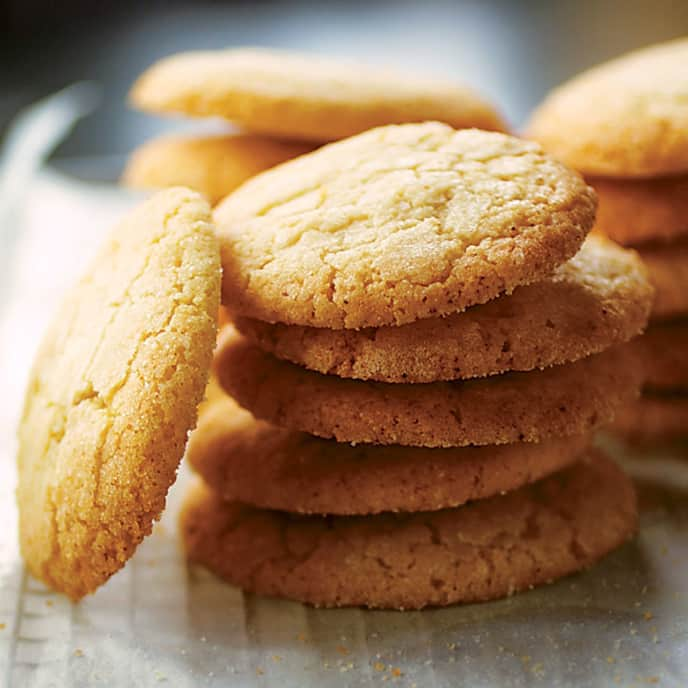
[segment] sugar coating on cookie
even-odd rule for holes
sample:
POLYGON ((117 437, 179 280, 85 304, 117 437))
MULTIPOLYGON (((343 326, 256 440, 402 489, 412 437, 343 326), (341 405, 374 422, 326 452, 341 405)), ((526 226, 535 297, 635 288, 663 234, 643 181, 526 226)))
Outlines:
POLYGON ((199 485, 189 496, 181 517, 181 529, 189 558, 248 592, 290 598, 322 607, 361 606, 376 608, 413 609, 501 598, 586 568, 633 536, 637 523, 636 500, 632 482, 613 462, 598 453, 592 453, 573 467, 513 492, 444 511, 368 516, 296 516, 281 512, 257 509, 222 500, 220 496, 199 485))
POLYGON ((200 192, 214 205, 249 178, 267 169, 312 150, 313 146, 309 144, 283 141, 245 134, 230 135, 191 136, 167 135, 147 142, 133 152, 128 161, 121 180, 129 187, 144 189, 158 189, 180 185, 200 192))
POLYGON ((654 392, 645 392, 640 399, 622 409, 610 429, 632 442, 643 444, 658 443, 677 440, 688 437, 688 389, 676 392, 663 394, 654 392))
POLYGON ((322 56, 255 48, 241 48, 225 50, 181 53, 161 60, 146 71, 132 87, 131 99, 135 106, 151 112, 220 117, 233 121, 246 130, 273 136, 323 142, 344 138, 381 125, 432 120, 442 121, 457 128, 476 127, 489 130, 505 130, 505 124, 492 106, 470 88, 449 82, 426 78, 322 56))
POLYGON ((622 345, 573 363, 525 373, 512 373, 475 380, 414 385, 358 381, 323 375, 277 359, 257 348, 227 326, 221 335, 214 366, 220 385, 254 416, 279 426, 345 442, 434 447, 498 444, 522 441, 537 442, 551 437, 581 435, 612 419, 616 409, 636 398, 643 380, 643 369, 630 345, 622 345))
POLYGON ((634 344, 639 350, 645 371, 645 387, 661 391, 669 391, 673 389, 682 389, 688 391, 688 319, 677 321, 671 321, 663 323, 654 323, 634 344))
POLYGON ((633 246, 655 241, 668 241, 688 237, 688 174, 679 176, 663 177, 651 179, 618 179, 595 177, 587 180, 598 193, 599 204, 594 230, 603 233, 623 245, 633 246))
POLYGON ((601 237, 589 237, 575 257, 555 270, 551 277, 531 285, 519 287, 511 294, 442 318, 426 318, 403 326, 344 330, 267 323, 250 318, 236 317, 233 322, 241 332, 263 349, 279 357, 318 372, 349 378, 399 383, 420 383, 487 376, 508 371, 526 371, 574 361, 630 339, 640 333, 646 324, 652 304, 653 292, 644 267, 636 253, 624 250, 601 237))
POLYGON ((501 134, 472 130, 456 131, 438 122, 385 127, 330 145, 254 177, 216 207, 215 218, 221 242, 223 265, 223 303, 242 315, 267 321, 337 329, 400 325, 424 318, 457 312, 544 277, 577 252, 594 220, 596 196, 580 177, 542 152, 538 145, 501 134))
POLYGON ((688 39, 683 38, 633 52, 584 72, 555 89, 535 111, 528 127, 528 135, 542 143, 545 148, 566 163, 586 174, 621 177, 647 177, 688 172, 688 39))
POLYGON ((688 316, 688 239, 664 244, 656 244, 644 246, 639 249, 639 253, 648 271, 648 276, 655 290, 654 301, 650 320, 659 321, 673 319, 688 316))
POLYGON ((228 396, 206 407, 200 415, 197 429, 191 436, 186 455, 187 460, 212 488, 229 501, 238 501, 260 507, 298 513, 343 514, 368 514, 386 511, 427 511, 451 507, 512 490, 539 479, 574 462, 589 444, 589 436, 556 439, 541 443, 518 443, 490 447, 450 449, 428 449, 393 446, 352 445, 317 438, 305 433, 288 431, 255 419, 228 396))
POLYGON ((173 481, 207 381, 215 338, 221 276, 218 245, 210 219, 210 207, 194 192, 177 188, 160 193, 128 214, 112 232, 79 282, 68 292, 37 353, 29 382, 19 431, 18 476, 19 531, 22 554, 31 573, 75 600, 96 589, 128 560, 164 507, 167 490, 173 481))

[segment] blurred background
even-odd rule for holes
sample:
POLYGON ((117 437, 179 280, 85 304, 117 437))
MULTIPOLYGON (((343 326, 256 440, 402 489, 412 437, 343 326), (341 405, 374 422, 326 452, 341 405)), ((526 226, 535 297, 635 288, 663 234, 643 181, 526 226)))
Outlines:
POLYGON ((452 78, 472 84, 500 105, 510 122, 518 128, 547 90, 576 72, 625 51, 651 43, 688 34, 688 2, 672 0, 571 1, 567 2, 488 0, 441 1, 342 0, 328 1, 152 2, 72 0, 3 0, 0 4, 0 134, 20 108, 79 79, 96 80, 103 88, 101 104, 94 114, 82 121, 54 154, 61 164, 104 179, 117 177, 126 153, 160 130, 193 126, 181 120, 166 120, 134 112, 126 107, 126 92, 137 75, 159 57, 181 50, 242 45, 266 45, 342 55, 452 78), (95 156, 99 164, 85 164, 95 156))

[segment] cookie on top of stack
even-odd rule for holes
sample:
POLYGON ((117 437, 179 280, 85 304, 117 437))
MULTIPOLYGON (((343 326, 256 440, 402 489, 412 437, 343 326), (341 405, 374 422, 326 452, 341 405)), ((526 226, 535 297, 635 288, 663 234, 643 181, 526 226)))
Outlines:
POLYGON ((180 53, 157 62, 138 79, 130 94, 132 105, 148 112, 196 117, 215 117, 233 123, 239 129, 223 135, 165 136, 148 142, 133 153, 124 171, 123 181, 130 186, 143 189, 182 185, 198 190, 214 205, 254 174, 310 151, 322 143, 340 139, 380 125, 431 120, 443 121, 457 128, 473 127, 504 132, 505 124, 492 106, 468 87, 331 58, 270 49, 239 48, 216 51, 180 53))
POLYGON ((527 132, 555 156, 583 173, 599 195, 599 210, 595 229, 623 245, 636 248, 647 266, 656 294, 648 334, 637 342, 648 373, 642 398, 619 415, 616 429, 631 438, 648 441, 685 436, 688 425, 688 228, 688 39, 680 39, 634 52, 583 73, 553 91, 533 115, 527 132))
POLYGON ((222 331, 213 369, 227 396, 215 394, 203 409, 186 457, 202 477, 189 496, 180 521, 189 556, 247 591, 287 597, 318 605, 417 608, 501 597, 585 568, 630 537, 637 526, 635 498, 630 480, 607 458, 589 447, 591 432, 637 395, 643 378, 627 342, 645 328, 653 293, 638 257, 601 237, 585 238, 595 219, 595 195, 579 176, 543 153, 538 145, 501 134, 425 123, 381 127, 330 145, 256 176, 224 200, 215 211, 223 264, 223 301, 235 321, 222 331))

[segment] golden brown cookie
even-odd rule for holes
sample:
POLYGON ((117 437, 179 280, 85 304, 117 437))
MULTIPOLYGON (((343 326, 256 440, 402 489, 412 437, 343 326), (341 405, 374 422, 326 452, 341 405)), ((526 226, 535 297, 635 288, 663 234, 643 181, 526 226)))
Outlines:
POLYGON ((682 392, 662 394, 645 392, 640 399, 619 411, 616 419, 610 429, 633 442, 643 443, 656 443, 688 437, 688 389, 682 392))
POLYGON ((228 327, 221 335, 215 365, 220 385, 244 407, 256 416, 279 426, 345 442, 441 447, 511 443, 519 441, 536 442, 550 437, 579 435, 612 420, 616 408, 635 399, 643 380, 643 370, 629 345, 623 345, 574 363, 526 373, 510 373, 478 380, 417 385, 355 381, 319 374, 277 359, 251 344, 228 327))
POLYGON ((123 173, 123 183, 134 188, 156 189, 179 185, 191 188, 201 193, 214 205, 249 178, 278 164, 312 150, 313 146, 309 144, 279 141, 258 136, 237 134, 232 135, 198 136, 164 136, 147 142, 132 154, 123 173))
POLYGON ((623 177, 648 177, 688 172, 688 39, 684 38, 638 50, 584 72, 551 92, 533 115, 528 128, 528 134, 561 160, 588 175, 623 177))
POLYGON ((207 203, 190 190, 176 188, 160 193, 129 214, 114 230, 82 278, 68 294, 45 335, 34 362, 19 430, 18 475, 19 532, 22 554, 31 573, 75 600, 96 589, 128 560, 163 509, 168 488, 173 481, 207 381, 215 339, 220 286, 219 251, 207 203))
POLYGON ((223 260, 223 302, 241 315, 268 321, 339 329, 400 325, 423 318, 456 312, 547 276, 553 269, 576 253, 593 223, 596 197, 579 176, 550 159, 534 144, 503 135, 473 130, 456 131, 436 122, 379 128, 323 148, 254 177, 216 207, 215 217, 221 241, 223 260))
POLYGON ((574 361, 635 337, 646 324, 652 303, 653 291, 637 254, 627 251, 600 237, 589 237, 575 257, 557 269, 552 277, 534 284, 517 288, 512 294, 443 318, 428 318, 398 327, 369 328, 361 330, 339 330, 267 323, 239 316, 235 321, 237 328, 253 342, 277 356, 319 372, 350 378, 394 382, 420 383, 485 376, 512 370, 523 371, 574 361))
POLYGON ((623 245, 637 245, 653 241, 668 241, 688 236, 688 175, 684 175, 649 179, 619 179, 596 177, 587 179, 598 194, 599 205, 594 229, 608 236, 623 245))
POLYGON ((159 113, 180 113, 192 116, 218 116, 239 123, 243 129, 273 136, 321 142, 344 138, 381 125, 432 120, 444 121, 456 128, 475 127, 491 130, 504 130, 505 125, 492 106, 467 87, 321 56, 266 49, 241 48, 227 50, 181 53, 159 61, 142 75, 132 89, 131 100, 138 108, 159 113))
POLYGON ((676 318, 688 315, 688 239, 665 244, 648 245, 640 249, 639 253, 647 268, 650 281, 655 289, 655 295, 651 319, 656 321, 676 318))
POLYGON ((643 336, 636 340, 642 356, 646 375, 645 382, 646 387, 658 390, 669 390, 679 388, 688 390, 688 321, 684 320, 665 323, 657 323, 652 325, 643 336))
POLYGON ((589 445, 589 436, 550 440, 541 444, 523 443, 476 448, 430 449, 393 446, 352 445, 317 438, 305 433, 288 431, 255 419, 227 396, 207 406, 199 416, 198 428, 190 437, 186 458, 212 488, 229 501, 238 501, 259 507, 299 513, 343 514, 367 514, 385 511, 428 511, 451 507, 512 490, 539 479, 574 462, 589 445))
POLYGON ((411 514, 381 514, 374 516, 298 516, 225 502, 217 495, 199 484, 189 497, 182 515, 181 528, 189 559, 202 564, 230 582, 250 592, 285 597, 320 606, 361 606, 377 608, 415 609, 499 598, 545 583, 586 568, 631 537, 636 529, 637 515, 635 493, 630 479, 610 460, 594 452, 571 468, 516 491, 453 509, 411 514))

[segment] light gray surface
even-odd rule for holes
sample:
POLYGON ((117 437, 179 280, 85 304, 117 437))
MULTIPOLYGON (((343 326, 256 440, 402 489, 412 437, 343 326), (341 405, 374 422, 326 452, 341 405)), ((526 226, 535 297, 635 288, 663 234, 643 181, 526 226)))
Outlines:
POLYGON ((3 392, 0 420, 0 622, 0 685, 19 687, 243 686, 413 686, 425 688, 448 686, 684 686, 688 684, 688 487, 688 449, 676 447, 650 460, 635 455, 630 465, 645 478, 641 535, 587 573, 496 603, 410 613, 315 610, 292 603, 245 596, 197 568, 187 568, 180 551, 175 527, 178 502, 184 491, 185 472, 174 490, 162 523, 139 550, 128 566, 93 596, 74 606, 26 576, 19 563, 16 538, 16 514, 12 497, 14 478, 14 433, 28 367, 40 334, 63 289, 74 279, 108 227, 132 204, 134 197, 110 187, 85 185, 52 173, 43 173, 29 189, 31 201, 24 209, 6 316, 0 322, 0 367, 3 392))

